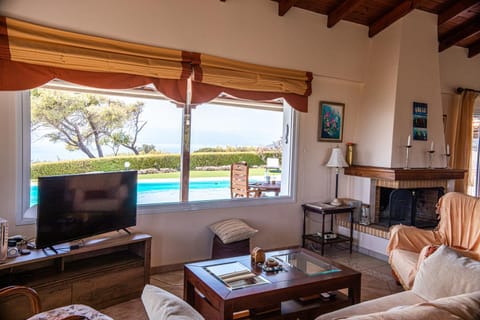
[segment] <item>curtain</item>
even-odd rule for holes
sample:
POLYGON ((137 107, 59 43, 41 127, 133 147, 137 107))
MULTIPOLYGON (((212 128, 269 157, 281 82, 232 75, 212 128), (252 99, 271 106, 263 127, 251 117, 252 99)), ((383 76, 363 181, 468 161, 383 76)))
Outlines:
POLYGON ((185 102, 186 90, 186 82, 192 71, 192 62, 198 59, 198 54, 184 51, 157 47, 109 39, 65 31, 38 25, 6 17, 0 17, 0 66, 2 71, 0 77, 0 90, 23 90, 37 87, 55 78, 83 85, 109 89, 120 89, 131 88, 153 83, 159 91, 178 102, 185 102))
POLYGON ((0 90, 25 90, 40 86, 55 78, 83 85, 108 89, 126 89, 153 83, 158 90, 177 103, 185 103, 187 98, 187 81, 192 81, 191 100, 193 105, 208 102, 223 93, 242 99, 265 101, 283 98, 294 108, 304 112, 308 112, 308 97, 311 93, 312 74, 308 72, 258 65, 197 53, 151 46, 110 39, 60 30, 0 16, 0 90))
POLYGON ((283 98, 293 107, 299 111, 308 112, 308 97, 311 93, 311 89, 312 73, 308 72, 252 64, 204 54, 200 54, 199 63, 194 65, 194 71, 192 85, 192 103, 196 104, 205 102, 213 99, 223 92, 238 98, 244 99, 261 100, 271 100, 279 98, 283 98))
POLYGON ((455 191, 466 193, 468 189, 469 172, 470 164, 472 141, 472 127, 474 103, 479 94, 477 92, 470 90, 464 90, 461 95, 457 96, 450 115, 447 126, 447 140, 450 145, 450 154, 451 152, 450 163, 451 167, 455 169, 460 169, 467 170, 466 177, 462 180, 455 180, 455 191))

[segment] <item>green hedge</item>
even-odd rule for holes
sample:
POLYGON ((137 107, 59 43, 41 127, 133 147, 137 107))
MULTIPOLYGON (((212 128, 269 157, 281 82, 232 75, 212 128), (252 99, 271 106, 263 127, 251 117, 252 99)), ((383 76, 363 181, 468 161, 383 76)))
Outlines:
MULTIPOLYGON (((90 159, 50 162, 34 163, 31 167, 31 178, 35 179, 41 176, 46 176, 68 174, 74 174, 98 171, 112 171, 123 170, 125 162, 130 162, 130 169, 138 170, 152 168, 167 168, 180 170, 180 154, 154 154, 152 155, 140 155, 109 157, 90 159)), ((251 166, 260 166, 265 164, 264 160, 255 152, 205 152, 203 153, 192 153, 190 159, 191 159, 190 168, 210 166, 222 166, 229 165, 234 162, 245 161, 251 166)), ((274 152, 264 152, 264 157, 274 157, 274 152)))

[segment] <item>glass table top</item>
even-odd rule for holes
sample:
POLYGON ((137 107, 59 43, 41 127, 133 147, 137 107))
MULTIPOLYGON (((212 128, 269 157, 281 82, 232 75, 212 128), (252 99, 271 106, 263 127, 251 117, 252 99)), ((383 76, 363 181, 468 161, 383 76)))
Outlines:
POLYGON ((272 256, 281 262, 286 264, 299 270, 310 276, 332 273, 341 271, 342 270, 322 260, 316 258, 312 256, 306 254, 302 252, 293 252, 295 253, 290 253, 272 256))

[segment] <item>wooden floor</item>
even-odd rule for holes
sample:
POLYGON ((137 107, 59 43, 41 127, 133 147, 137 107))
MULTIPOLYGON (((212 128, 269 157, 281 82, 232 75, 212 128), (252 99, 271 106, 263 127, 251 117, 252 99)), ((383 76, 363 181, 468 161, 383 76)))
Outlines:
MULTIPOLYGON (((327 247, 325 255, 362 273, 362 280, 361 301, 369 300, 398 292, 403 291, 402 287, 396 284, 391 275, 391 271, 387 262, 356 252, 349 254, 348 250, 327 247)), ((101 310, 104 313, 110 316, 116 320, 148 320, 144 310, 140 299, 135 299, 130 301, 123 303, 101 310)), ((183 298, 183 270, 175 271, 157 274, 151 276, 151 284, 162 288, 182 298, 183 298)))

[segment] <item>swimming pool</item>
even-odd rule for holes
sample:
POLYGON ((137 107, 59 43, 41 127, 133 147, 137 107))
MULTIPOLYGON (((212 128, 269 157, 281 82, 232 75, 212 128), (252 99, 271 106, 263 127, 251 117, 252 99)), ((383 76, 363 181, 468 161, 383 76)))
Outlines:
MULTIPOLYGON (((171 179, 139 179, 137 186, 137 205, 160 203, 178 202, 180 198, 180 181, 171 179)), ((216 178, 208 179, 204 178, 202 179, 191 179, 189 186, 189 199, 193 201, 202 200, 230 199, 230 178, 216 178)), ((30 189, 30 206, 36 205, 38 196, 38 187, 36 183, 32 183, 30 189)), ((259 181, 262 177, 252 177, 251 182, 259 181)))

